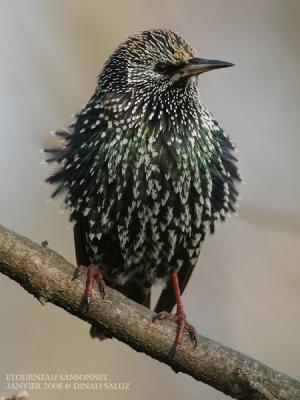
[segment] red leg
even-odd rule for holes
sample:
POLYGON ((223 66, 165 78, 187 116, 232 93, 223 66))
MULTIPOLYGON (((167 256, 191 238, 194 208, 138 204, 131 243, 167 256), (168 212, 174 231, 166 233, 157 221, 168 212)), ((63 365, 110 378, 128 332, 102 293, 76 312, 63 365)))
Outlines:
POLYGON ((81 308, 87 310, 92 296, 93 287, 95 280, 98 284, 99 290, 102 298, 106 297, 105 296, 105 282, 103 278, 102 274, 98 266, 94 264, 87 265, 87 267, 82 265, 78 266, 75 271, 72 280, 76 279, 83 273, 87 273, 86 286, 84 293, 81 303, 81 308))
POLYGON ((183 309, 183 305, 180 293, 180 291, 178 279, 177 272, 173 271, 171 275, 172 286, 173 286, 176 302, 177 308, 176 312, 177 320, 177 332, 175 340, 176 347, 181 344, 183 335, 183 333, 186 323, 186 316, 183 309))
POLYGON ((161 312, 154 317, 154 320, 159 319, 168 319, 173 320, 177 322, 177 330, 175 340, 173 345, 170 351, 170 356, 174 356, 176 352, 177 348, 182 342, 184 330, 188 331, 190 338, 196 348, 197 343, 196 332, 195 328, 186 321, 186 315, 185 315, 182 301, 180 293, 180 289, 179 285, 177 272, 173 271, 171 274, 171 281, 173 288, 177 307, 175 315, 169 313, 164 311, 161 312))

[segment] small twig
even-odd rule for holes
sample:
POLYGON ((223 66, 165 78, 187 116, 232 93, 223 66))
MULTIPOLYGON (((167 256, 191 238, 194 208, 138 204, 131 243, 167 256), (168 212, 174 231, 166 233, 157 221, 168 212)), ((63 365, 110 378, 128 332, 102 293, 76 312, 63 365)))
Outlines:
POLYGON ((5 396, 0 397, 0 400, 24 400, 28 399, 29 396, 27 392, 25 391, 24 391, 17 393, 17 394, 5 396))
POLYGON ((115 290, 108 288, 105 299, 101 299, 99 293, 95 292, 89 309, 86 313, 79 307, 84 289, 84 285, 82 281, 70 282, 75 268, 62 257, 47 247, 39 246, 28 239, 0 226, 0 271, 21 284, 25 289, 39 299, 41 303, 50 302, 64 309, 70 313, 92 324, 101 324, 111 335, 135 349, 165 363, 177 372, 183 372, 237 399, 248 400, 300 400, 300 382, 269 367, 249 357, 201 335, 197 335, 198 346, 195 350, 187 336, 173 359, 168 356, 169 351, 173 343, 175 332, 175 325, 168 321, 163 321, 153 324, 152 320, 155 314, 150 310, 134 302, 115 290))

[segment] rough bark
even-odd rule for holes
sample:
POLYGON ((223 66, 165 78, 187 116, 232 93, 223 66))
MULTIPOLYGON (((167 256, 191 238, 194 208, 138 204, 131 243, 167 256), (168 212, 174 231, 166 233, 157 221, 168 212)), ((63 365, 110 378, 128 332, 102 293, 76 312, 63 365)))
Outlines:
POLYGON ((107 295, 103 301, 96 289, 87 313, 83 311, 79 307, 84 289, 82 280, 70 281, 75 268, 60 255, 48 248, 40 246, 28 239, 0 226, 0 271, 19 283, 26 290, 35 296, 42 304, 50 302, 64 309, 70 313, 90 323, 103 325, 114 337, 130 346, 136 350, 144 353, 170 366, 174 371, 185 373, 237 399, 270 400, 300 400, 300 382, 261 363, 243 354, 201 335, 197 335, 198 346, 195 350, 186 336, 182 345, 178 350, 174 358, 170 358, 168 354, 173 343, 175 332, 175 325, 169 321, 151 321, 155 314, 150 310, 132 301, 113 289, 107 288, 107 295))

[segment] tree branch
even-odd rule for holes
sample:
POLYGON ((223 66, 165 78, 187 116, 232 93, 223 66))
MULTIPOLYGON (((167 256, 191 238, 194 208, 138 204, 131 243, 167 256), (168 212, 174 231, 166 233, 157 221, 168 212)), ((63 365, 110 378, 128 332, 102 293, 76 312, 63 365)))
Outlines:
POLYGON ((64 309, 70 313, 90 323, 103 325, 114 337, 138 351, 143 352, 168 365, 177 372, 183 372, 237 399, 270 400, 300 400, 300 382, 277 371, 249 357, 201 335, 197 336, 198 345, 195 350, 186 336, 184 340, 173 359, 167 355, 173 343, 175 332, 175 325, 169 321, 158 321, 153 324, 152 319, 155 314, 150 310, 132 301, 115 290, 108 288, 106 297, 103 301, 95 290, 88 312, 84 312, 79 307, 85 286, 81 280, 72 283, 71 278, 75 268, 62 257, 48 248, 43 247, 5 228, 0 226, 0 271, 19 283, 27 291, 37 297, 42 304, 50 302, 64 309))

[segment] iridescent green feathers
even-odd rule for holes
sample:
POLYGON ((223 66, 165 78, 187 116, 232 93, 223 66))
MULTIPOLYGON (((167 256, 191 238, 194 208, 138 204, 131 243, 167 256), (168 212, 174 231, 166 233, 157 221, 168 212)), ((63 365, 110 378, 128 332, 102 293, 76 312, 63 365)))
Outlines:
POLYGON ((194 266, 207 230, 214 231, 216 221, 225 219, 227 214, 234 211, 237 195, 235 184, 240 178, 231 141, 199 99, 196 77, 181 77, 178 71, 185 62, 194 56, 194 52, 181 36, 166 30, 155 30, 140 33, 130 38, 119 47, 108 60, 100 76, 95 94, 79 114, 68 132, 56 132, 66 141, 63 148, 46 150, 49 155, 48 162, 57 161, 61 167, 46 181, 57 186, 53 197, 65 192, 65 205, 70 211, 72 220, 85 226, 87 252, 91 260, 104 264, 106 279, 119 285, 127 281, 140 281, 148 290, 158 277, 166 279, 171 269, 194 266))

